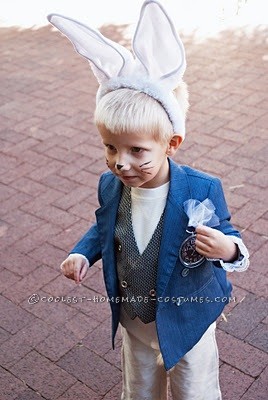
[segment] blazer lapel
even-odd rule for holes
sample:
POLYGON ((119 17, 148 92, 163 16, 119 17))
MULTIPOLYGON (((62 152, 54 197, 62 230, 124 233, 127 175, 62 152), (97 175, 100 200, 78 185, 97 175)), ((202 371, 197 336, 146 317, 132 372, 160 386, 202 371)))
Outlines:
POLYGON ((104 200, 105 205, 96 210, 96 216, 102 250, 103 270, 108 295, 111 297, 116 295, 115 290, 118 286, 117 277, 115 256, 114 249, 114 232, 117 213, 118 208, 120 199, 121 198, 122 184, 117 178, 114 178, 111 185, 107 185, 106 192, 107 194, 104 200))
POLYGON ((165 210, 163 231, 159 254, 158 274, 157 283, 157 290, 158 296, 162 296, 168 283, 178 258, 179 250, 181 244, 185 236, 185 232, 188 220, 188 218, 183 209, 183 202, 191 198, 191 194, 187 176, 183 169, 171 160, 169 160, 170 164, 170 186, 165 210))
MULTIPOLYGON (((169 159, 170 167, 170 186, 165 211, 162 237, 159 254, 158 274, 157 283, 157 292, 160 297, 163 294, 170 278, 178 258, 178 252, 185 235, 188 219, 183 209, 183 202, 191 198, 191 194, 188 182, 187 175, 182 168, 169 159)), ((113 296, 117 295, 114 288, 118 288, 118 282, 114 249, 114 232, 117 213, 123 185, 116 177, 107 186, 105 191, 104 206, 100 207, 96 212, 97 221, 103 257, 103 271, 108 295, 113 296)))

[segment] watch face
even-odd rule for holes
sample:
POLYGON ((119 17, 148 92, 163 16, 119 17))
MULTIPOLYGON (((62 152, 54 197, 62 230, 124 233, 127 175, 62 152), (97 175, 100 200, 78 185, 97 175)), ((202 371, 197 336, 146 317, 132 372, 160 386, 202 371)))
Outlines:
POLYGON ((179 255, 181 263, 185 266, 189 268, 193 268, 197 267, 204 261, 205 257, 200 254, 196 251, 195 244, 196 235, 192 233, 192 235, 185 239, 182 244, 180 250, 179 255))

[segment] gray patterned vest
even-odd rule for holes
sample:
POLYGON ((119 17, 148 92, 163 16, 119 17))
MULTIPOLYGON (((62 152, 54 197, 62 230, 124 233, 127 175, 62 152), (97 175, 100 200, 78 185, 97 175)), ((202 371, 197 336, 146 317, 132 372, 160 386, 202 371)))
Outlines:
POLYGON ((119 281, 120 294, 122 298, 122 304, 130 318, 133 319, 137 316, 146 324, 155 320, 156 312, 156 288, 157 270, 159 249, 161 240, 164 212, 161 217, 151 239, 143 253, 140 254, 134 235, 131 213, 131 196, 129 187, 124 187, 122 193, 117 215, 115 230, 115 248, 117 264, 117 270, 119 281))

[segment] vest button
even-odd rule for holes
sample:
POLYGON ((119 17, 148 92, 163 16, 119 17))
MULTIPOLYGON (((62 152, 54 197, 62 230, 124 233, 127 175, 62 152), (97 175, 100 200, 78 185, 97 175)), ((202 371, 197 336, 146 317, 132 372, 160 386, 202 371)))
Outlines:
POLYGON ((128 285, 126 281, 122 281, 121 283, 121 287, 126 288, 128 287, 128 285))
POLYGON ((155 289, 151 289, 149 293, 149 294, 151 297, 155 297, 156 295, 156 290, 155 289))
POLYGON ((181 272, 182 277, 187 277, 190 271, 189 272, 189 268, 184 268, 181 272))
POLYGON ((120 244, 118 244, 118 251, 121 252, 122 250, 122 245, 120 244))

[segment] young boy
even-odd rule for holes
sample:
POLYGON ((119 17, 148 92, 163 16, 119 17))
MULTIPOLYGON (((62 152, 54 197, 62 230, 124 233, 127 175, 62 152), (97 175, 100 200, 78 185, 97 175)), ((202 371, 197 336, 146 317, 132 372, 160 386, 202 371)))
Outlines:
POLYGON ((48 19, 70 38, 79 52, 90 60, 101 84, 97 99, 95 119, 105 150, 106 163, 110 171, 101 175, 98 191, 100 207, 96 212, 96 222, 77 244, 61 266, 62 274, 78 283, 83 280, 89 267, 102 257, 104 278, 112 313, 112 336, 113 342, 120 321, 122 328, 122 361, 123 379, 122 400, 167 400, 167 376, 169 376, 173 400, 220 400, 221 396, 218 377, 219 370, 218 353, 215 337, 215 322, 231 295, 231 286, 226 276, 226 270, 245 270, 248 265, 248 254, 238 232, 230 223, 230 214, 227 208, 220 180, 186 166, 179 166, 171 160, 184 138, 184 124, 188 101, 187 87, 181 80, 185 67, 183 47, 170 20, 159 3, 155 1, 146 1, 143 6, 133 45, 136 56, 135 64, 131 64, 128 53, 107 41, 95 31, 91 30, 87 41, 95 40, 93 53, 90 45, 83 36, 88 28, 78 22, 55 15, 48 19), (220 224, 214 228, 199 224, 196 228, 196 236, 193 241, 187 230, 189 219, 184 210, 183 204, 190 198, 201 202, 208 198, 212 202, 220 224), (118 61, 117 54, 111 55, 112 47, 125 59, 122 67, 112 71, 118 61), (155 32, 162 32, 166 38, 161 51, 161 42, 155 32), (114 63, 100 64, 100 54, 114 63), (153 51, 144 50, 144 43, 153 43, 153 51), (100 42, 107 50, 96 50, 100 42), (176 87, 174 91, 174 77, 177 73, 176 87), (160 50, 161 57, 154 56, 160 50), (154 75, 157 69, 158 79, 154 75), (165 56, 166 46, 169 51, 165 56), (173 68, 177 61, 178 68, 173 68), (167 64, 170 72, 166 71, 167 64))

